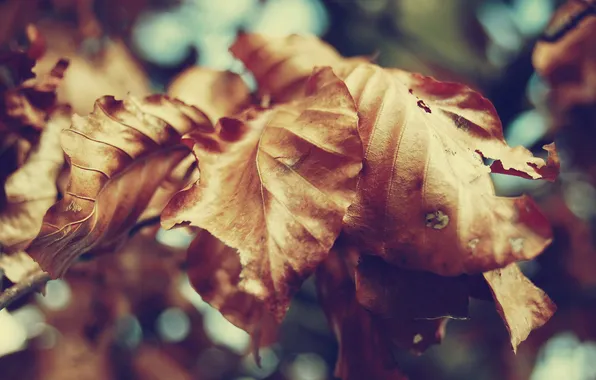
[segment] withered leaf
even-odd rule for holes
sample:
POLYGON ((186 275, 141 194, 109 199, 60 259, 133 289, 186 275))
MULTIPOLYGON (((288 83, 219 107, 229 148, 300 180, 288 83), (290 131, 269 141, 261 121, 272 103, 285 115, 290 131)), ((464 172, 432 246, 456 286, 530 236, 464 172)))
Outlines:
POLYGON ((451 135, 455 139, 469 151, 477 152, 484 157, 496 160, 491 166, 491 172, 496 173, 513 175, 530 179, 542 179, 554 181, 558 174, 561 165, 553 142, 543 147, 549 154, 546 164, 541 158, 534 157, 530 151, 521 146, 512 148, 508 146, 504 138, 502 126, 496 110, 489 100, 485 98, 479 93, 462 84, 438 81, 433 78, 400 70, 394 69, 390 72, 408 88, 409 93, 417 99, 416 105, 428 113, 435 112, 430 122, 437 125, 452 125, 465 133, 451 135))
POLYGON ((385 380, 406 380, 405 376, 395 367, 385 333, 379 329, 380 325, 374 321, 372 315, 359 305, 356 299, 354 285, 345 264, 336 250, 332 250, 326 259, 319 267, 316 273, 316 280, 319 300, 327 316, 328 321, 335 335, 339 345, 339 351, 334 376, 346 380, 374 379, 385 380))
POLYGON ((69 115, 62 111, 54 113, 52 117, 48 122, 42 134, 38 145, 33 148, 23 166, 11 175, 4 184, 6 199, 4 207, 0 207, 0 243, 5 251, 12 251, 25 248, 37 235, 41 227, 43 218, 46 212, 56 201, 57 194, 56 181, 63 165, 64 158, 60 143, 60 132, 69 126, 69 115))
POLYGON ((357 200, 350 207, 344 221, 347 237, 363 251, 380 256, 390 263, 404 268, 429 271, 442 275, 458 275, 464 273, 477 273, 501 267, 515 261, 536 257, 551 241, 551 231, 547 221, 529 197, 509 198, 496 197, 489 174, 490 169, 485 166, 479 152, 501 161, 510 174, 515 169, 537 179, 545 169, 550 179, 552 172, 546 169, 543 161, 532 157, 524 148, 509 148, 503 140, 500 122, 488 100, 465 86, 437 82, 430 78, 390 71, 369 64, 357 67, 344 79, 355 101, 360 115, 359 130, 366 151, 363 172, 358 184, 357 200))
MULTIPOLYGON (((30 63, 35 61, 20 62, 16 63, 21 71, 12 74, 12 86, 8 86, 1 94, 3 98, 0 102, 0 133, 15 133, 21 137, 36 143, 40 131, 44 128, 50 113, 55 109, 57 97, 56 90, 61 81, 68 66, 68 60, 59 60, 49 72, 25 80, 21 83, 15 81, 22 80, 30 76, 26 72, 31 73, 30 63)), ((15 55, 22 55, 27 53, 11 53, 15 55)))
POLYGON ((258 85, 258 92, 261 97, 266 96, 277 102, 282 102, 294 99, 302 95, 304 91, 304 86, 315 66, 331 66, 338 75, 344 71, 349 71, 355 64, 366 62, 366 58, 357 58, 345 59, 330 46, 315 36, 301 35, 292 35, 285 37, 276 37, 247 33, 238 34, 237 39, 230 49, 231 53, 242 62, 254 75, 258 85))
POLYGON ((65 73, 63 80, 57 91, 58 101, 70 105, 75 113, 82 116, 92 111, 96 99, 108 95, 121 99, 127 96, 143 97, 150 94, 150 82, 142 67, 136 60, 123 41, 119 40, 109 40, 102 44, 99 51, 94 54, 87 52, 81 45, 78 31, 62 23, 47 21, 38 23, 39 32, 45 37, 47 45, 45 55, 38 61, 34 71, 39 72, 47 72, 59 58, 67 58, 70 62, 69 68, 65 73))
POLYGON ((327 67, 315 72, 308 86, 307 96, 296 102, 251 115, 247 113, 243 119, 222 118, 219 122, 213 135, 191 134, 193 149, 199 163, 200 179, 194 187, 175 196, 162 214, 162 224, 166 227, 187 221, 210 232, 225 244, 239 251, 242 267, 240 289, 265 302, 278 321, 283 318, 292 295, 325 257, 339 234, 344 213, 353 199, 356 180, 361 168, 362 147, 356 129, 358 119, 353 103, 344 84, 327 67))
POLYGON ((211 121, 215 124, 219 118, 237 114, 251 103, 251 97, 250 90, 239 75, 228 71, 221 71, 199 67, 192 67, 178 75, 168 87, 168 94, 173 97, 185 102, 187 104, 198 107, 210 117, 211 121))
POLYGON ((517 265, 513 263, 504 268, 491 271, 484 273, 484 277, 490 288, 497 307, 497 310, 501 316, 509 333, 513 350, 516 351, 518 345, 526 339, 531 331, 544 325, 556 311, 556 306, 545 293, 524 276, 517 265))
POLYGON ((105 97, 98 100, 93 112, 85 118, 74 115, 72 127, 62 132, 62 146, 70 164, 70 178, 64 198, 50 208, 44 219, 42 229, 28 251, 44 270, 55 278, 61 275, 77 257, 101 243, 107 244, 127 234, 145 208, 164 178, 189 152, 180 143, 180 136, 195 128, 213 129, 205 115, 195 108, 160 95, 138 100, 133 98, 120 102, 111 97, 105 97))
POLYGON ((15 284, 22 281, 28 276, 40 270, 39 266, 24 250, 10 254, 4 254, 0 253, 0 269, 5 277, 15 284))
POLYGON ((227 246, 208 232, 203 230, 198 235, 188 249, 187 266, 187 272, 193 288, 201 295, 202 299, 221 312, 225 318, 238 327, 249 333, 253 340, 253 345, 256 349, 260 346, 266 346, 276 341, 278 324, 268 312, 264 303, 252 294, 246 292, 238 287, 242 268, 237 250, 227 246))
POLYGON ((442 317, 448 317, 465 320, 468 316, 468 303, 469 293, 466 279, 461 277, 444 277, 429 272, 411 271, 391 266, 379 257, 362 255, 356 268, 355 275, 356 296, 360 304, 375 315, 384 318, 391 318, 408 321, 415 320, 438 319, 442 317))

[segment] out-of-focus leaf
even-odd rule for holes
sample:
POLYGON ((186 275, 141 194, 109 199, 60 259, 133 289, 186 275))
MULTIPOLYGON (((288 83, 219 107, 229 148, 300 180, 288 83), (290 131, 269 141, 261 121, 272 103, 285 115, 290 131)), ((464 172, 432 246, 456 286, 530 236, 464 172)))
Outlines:
POLYGON ((201 231, 188 249, 187 272, 193 288, 201 295, 202 299, 221 312, 230 322, 249 333, 252 337, 255 348, 272 344, 277 336, 277 329, 279 325, 267 310, 266 305, 254 295, 243 290, 239 286, 242 267, 237 250, 227 246, 208 232, 201 231))
POLYGON ((168 87, 168 94, 190 105, 198 107, 210 117, 211 121, 215 124, 219 118, 237 114, 251 103, 251 96, 250 91, 241 77, 237 74, 226 71, 221 71, 199 67, 193 67, 179 74, 168 87))
POLYGON ((12 254, 0 254, 0 270, 2 270, 4 276, 14 283, 18 283, 25 279, 28 275, 32 274, 40 270, 39 266, 25 251, 20 251, 12 254))
POLYGON ((194 187, 175 196, 162 214, 162 224, 167 227, 187 221, 208 231, 227 245, 238 250, 243 268, 239 288, 264 302, 279 322, 283 318, 293 294, 326 256, 340 231, 345 211, 353 199, 356 180, 361 168, 362 147, 356 129, 358 119, 353 103, 344 84, 327 68, 316 71, 308 85, 307 96, 299 101, 236 119, 224 118, 220 120, 213 135, 191 134, 193 149, 199 163, 200 179, 194 187))
POLYGON ((586 2, 570 0, 559 8, 553 17, 546 31, 547 36, 564 30, 563 36, 555 41, 541 41, 537 43, 532 58, 534 66, 537 72, 550 83, 552 90, 549 96, 551 105, 550 111, 559 117, 581 105, 592 105, 596 103, 596 94, 594 90, 596 86, 596 52, 593 47, 596 42, 596 19, 593 15, 593 5, 586 2))
POLYGON ((64 163, 64 158, 60 143, 60 132, 69 126, 69 116, 62 111, 54 113, 43 131, 38 145, 33 148, 24 165, 11 175, 4 184, 6 197, 5 207, 0 207, 0 243, 4 250, 16 250, 23 249, 30 241, 36 237, 41 227, 43 218, 46 212, 56 201, 57 192, 56 181, 64 163))
POLYGON ((341 56, 329 45, 320 40, 315 36, 291 35, 287 37, 274 37, 255 34, 240 34, 230 50, 235 57, 241 60, 244 64, 254 75, 258 85, 258 91, 261 97, 266 96, 277 102, 282 102, 294 99, 302 95, 304 91, 304 86, 315 66, 331 66, 338 75, 345 71, 349 71, 356 64, 366 62, 366 58, 356 58, 346 59, 341 56))
POLYGON ((54 277, 60 276, 77 257, 100 244, 108 244, 126 235, 146 207, 163 180, 188 153, 187 149, 179 144, 181 135, 195 128, 211 130, 212 126, 204 114, 197 109, 167 97, 158 95, 139 100, 132 98, 126 101, 118 101, 111 97, 98 99, 94 111, 87 117, 74 116, 71 128, 62 132, 62 146, 70 164, 70 180, 64 197, 50 209, 44 218, 42 229, 28 251, 44 270, 54 277))
POLYGON ((47 71, 59 58, 66 58, 71 62, 58 91, 58 102, 70 104, 74 113, 83 116, 92 111, 95 101, 102 96, 110 95, 122 100, 129 96, 143 97, 150 94, 150 83, 142 67, 136 60, 122 40, 110 40, 102 44, 99 51, 95 54, 88 53, 80 46, 81 42, 76 30, 65 25, 51 22, 42 22, 38 24, 39 32, 44 36, 47 44, 46 52, 35 68, 36 73, 47 71))
POLYGON ((525 148, 509 148, 502 139, 501 127, 493 108, 486 99, 464 86, 440 83, 429 78, 399 74, 371 65, 361 65, 344 78, 359 110, 359 132, 366 150, 363 173, 358 184, 358 196, 344 220, 348 238, 364 252, 379 255, 388 262, 405 268, 430 271, 442 275, 458 275, 464 273, 477 273, 503 266, 514 261, 536 257, 551 241, 551 231, 547 221, 529 197, 509 198, 496 197, 487 167, 479 154, 484 149, 490 150, 492 158, 500 159, 510 174, 526 173, 538 178, 545 165, 543 161, 532 157, 525 148))
POLYGON ((161 350, 156 347, 152 347, 148 345, 144 345, 135 353, 134 357, 133 366, 135 370, 136 379, 141 380, 157 380, 161 379, 180 380, 192 380, 193 378, 191 374, 170 358, 161 350))
MULTIPOLYGON (((50 114, 56 106, 56 90, 61 81, 69 62, 65 60, 59 60, 47 74, 40 75, 36 78, 32 78, 31 65, 35 62, 26 57, 18 58, 16 62, 7 62, 7 66, 13 66, 11 84, 4 89, 0 103, 0 134, 15 133, 19 136, 35 142, 40 132, 44 127, 50 114)), ((9 57, 23 57, 26 53, 14 52, 16 53, 8 53, 9 57)))
POLYGON ((497 310, 501 316, 509 333, 513 350, 517 350, 518 345, 526 339, 531 331, 544 325, 556 311, 556 306, 545 293, 524 276, 515 263, 503 268, 484 273, 484 277, 490 288, 497 306, 497 310))
POLYGON ((339 344, 339 351, 334 376, 346 380, 374 379, 385 380, 403 380, 407 378, 394 365, 384 331, 378 329, 379 325, 374 323, 372 316, 357 303, 353 282, 344 263, 336 251, 332 250, 326 259, 319 267, 316 274, 317 286, 319 300, 327 316, 329 322, 339 344))
POLYGON ((362 255, 356 268, 355 275, 356 297, 362 306, 377 316, 384 318, 396 318, 400 320, 414 320, 437 319, 443 317, 450 317, 460 319, 468 318, 468 301, 469 293, 466 279, 462 277, 445 277, 427 272, 411 271, 392 266, 376 256, 362 255))

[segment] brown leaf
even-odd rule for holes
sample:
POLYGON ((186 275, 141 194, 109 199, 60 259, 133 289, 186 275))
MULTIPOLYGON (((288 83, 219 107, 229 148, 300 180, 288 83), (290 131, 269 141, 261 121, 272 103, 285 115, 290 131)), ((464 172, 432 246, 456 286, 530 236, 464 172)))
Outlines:
POLYGON ((477 273, 501 267, 517 260, 530 259, 541 253, 551 240, 551 232, 547 221, 529 197, 509 198, 496 197, 488 171, 477 151, 500 160, 507 169, 513 168, 530 176, 538 178, 545 169, 544 161, 532 157, 525 148, 509 148, 502 139, 501 125, 491 104, 477 93, 462 85, 442 84, 430 78, 388 71, 373 65, 361 65, 350 73, 345 80, 359 110, 359 131, 366 151, 363 172, 358 184, 358 196, 344 219, 347 236, 362 252, 379 255, 389 263, 409 269, 429 271, 450 276, 465 273, 477 273))
POLYGON ((254 75, 258 85, 258 92, 261 97, 266 96, 277 102, 282 102, 294 99, 301 96, 304 91, 304 86, 315 66, 332 66, 337 74, 351 70, 356 64, 366 62, 366 58, 358 58, 346 59, 341 56, 330 46, 315 36, 295 35, 284 37, 275 37, 246 33, 238 34, 237 39, 230 49, 233 55, 244 63, 244 64, 254 75))
POLYGON ((30 275, 40 270, 39 266, 25 251, 20 251, 12 254, 0 254, 0 270, 2 271, 2 275, 9 279, 12 282, 16 284, 22 281, 30 275))
POLYGON ((199 162, 200 180, 194 187, 175 196, 162 214, 162 224, 166 227, 187 221, 210 232, 228 246, 238 249, 243 267, 239 288, 265 302, 275 317, 281 321, 288 307, 291 296, 324 259, 339 233, 345 211, 353 199, 356 180, 361 168, 362 147, 356 131, 357 117, 352 100, 344 84, 327 68, 316 72, 309 83, 307 96, 300 101, 251 115, 247 114, 241 119, 222 118, 216 128, 218 133, 212 136, 196 133, 192 135, 193 150, 199 162))
POLYGON ((240 76, 234 73, 227 71, 221 71, 199 67, 192 67, 178 75, 168 87, 168 94, 173 97, 185 102, 187 104, 198 107, 210 117, 211 121, 215 124, 221 117, 235 115, 251 103, 251 96, 250 91, 240 76))
POLYGON ((266 305, 253 295, 239 288, 240 275, 242 268, 237 250, 227 246, 208 232, 201 231, 190 246, 188 250, 187 271, 190 281, 194 289, 201 295, 202 299, 221 312, 225 318, 238 327, 249 333, 253 340, 253 345, 257 350, 259 346, 266 346, 275 342, 279 325, 266 309, 266 305))
POLYGON ((491 172, 496 173, 513 175, 530 179, 545 179, 553 182, 559 173, 560 165, 554 142, 543 147, 549 154, 547 162, 539 158, 533 156, 531 152, 522 146, 512 148, 508 146, 504 139, 501 122, 493 105, 479 93, 462 84, 437 81, 433 78, 394 69, 390 72, 408 88, 409 93, 418 100, 415 104, 428 113, 434 113, 428 117, 437 129, 439 125, 451 125, 464 132, 458 134, 452 133, 451 137, 455 139, 470 152, 476 152, 486 158, 490 158, 496 160, 491 166, 491 172))
POLYGON ((497 310, 501 316, 509 333, 513 350, 516 351, 518 345, 526 339, 531 331, 544 325, 556 311, 556 306, 545 293, 524 276, 516 264, 510 264, 509 266, 484 273, 484 277, 490 288, 497 306, 497 310))
POLYGON ((188 150, 179 144, 180 136, 194 128, 212 129, 211 125, 200 111, 181 102, 157 95, 138 100, 132 98, 126 101, 118 101, 111 97, 105 97, 98 100, 93 112, 85 118, 74 115, 72 127, 62 132, 62 146, 71 163, 70 180, 64 197, 49 210, 45 217, 41 231, 28 251, 44 270, 54 277, 60 276, 77 257, 100 244, 108 244, 126 235, 146 206, 163 180, 178 163, 188 154, 188 150))
POLYGON ((63 112, 56 112, 47 124, 41 136, 39 145, 35 146, 23 166, 11 175, 4 184, 6 197, 6 204, 0 210, 0 243, 4 249, 12 251, 22 249, 32 240, 36 237, 41 227, 43 218, 46 212, 56 201, 57 194, 56 181, 64 163, 64 158, 60 143, 60 134, 63 129, 68 127, 69 115, 63 112))
POLYGON ((95 101, 102 96, 110 95, 122 100, 128 96, 143 97, 150 94, 150 82, 142 67, 136 60, 123 41, 119 40, 109 40, 102 45, 100 50, 95 54, 85 53, 86 50, 81 47, 81 41, 77 30, 55 22, 40 22, 37 26, 47 42, 46 52, 35 68, 35 72, 46 72, 59 58, 66 58, 71 62, 57 93, 59 102, 69 104, 75 113, 82 116, 92 111, 95 101))
POLYGON ((407 321, 412 320, 438 319, 442 317, 461 319, 468 319, 468 300, 469 294, 466 279, 462 277, 445 277, 427 272, 411 271, 391 266, 378 257, 362 255, 356 268, 355 275, 356 297, 362 306, 377 316, 384 318, 394 318, 407 321))
POLYGON ((395 366, 391 357, 390 349, 386 342, 384 332, 378 329, 379 325, 374 322, 371 314, 361 307, 356 300, 354 286, 344 263, 336 251, 332 250, 326 259, 319 267, 316 274, 317 288, 320 302, 326 314, 327 318, 339 344, 339 351, 334 376, 346 380, 374 379, 383 380, 405 380, 406 378, 395 366))
MULTIPOLYGON (((0 102, 0 133, 15 133, 19 136, 35 143, 41 130, 45 127, 49 115, 54 109, 56 105, 56 90, 61 81, 69 62, 65 60, 59 60, 47 74, 39 75, 32 79, 31 64, 35 62, 25 57, 23 61, 19 58, 17 62, 7 63, 14 66, 15 70, 12 74, 11 85, 4 89, 2 93, 3 98, 0 102)), ((8 53, 14 57, 26 55, 26 53, 8 53)))

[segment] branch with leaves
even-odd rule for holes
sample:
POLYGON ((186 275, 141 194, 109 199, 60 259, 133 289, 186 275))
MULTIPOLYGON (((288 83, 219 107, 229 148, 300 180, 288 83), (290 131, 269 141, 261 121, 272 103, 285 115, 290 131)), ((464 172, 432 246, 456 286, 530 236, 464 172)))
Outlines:
MULTIPOLYGON (((419 353, 442 340, 448 319, 468 319, 468 298, 479 293, 477 286, 488 288, 510 336, 512 350, 552 316, 556 307, 544 292, 532 284, 518 269, 516 262, 536 258, 550 243, 553 236, 548 222, 530 197, 496 197, 490 176, 491 172, 538 180, 555 181, 560 167, 554 144, 544 145, 548 159, 535 158, 526 148, 507 146, 496 110, 486 98, 466 86, 395 69, 381 68, 363 57, 345 58, 317 38, 300 36, 276 38, 242 33, 229 50, 254 74, 259 89, 253 95, 237 74, 195 68, 172 84, 168 94, 118 100, 108 95, 99 99, 88 116, 72 115, 70 126, 58 132, 61 148, 67 160, 63 197, 55 203, 28 209, 13 209, 0 227, 11 231, 15 245, 2 241, 6 248, 24 249, 42 269, 0 296, 0 306, 52 278, 61 278, 81 256, 115 247, 148 223, 160 221, 163 229, 186 224, 201 230, 188 250, 188 273, 195 290, 230 321, 251 334, 254 350, 272 343, 293 297, 307 277, 315 274, 321 302, 341 346, 335 375, 347 379, 403 379, 403 375, 384 361, 394 346, 419 353), (365 364, 353 359, 367 357, 365 364)), ((54 184, 64 168, 45 173, 54 184)), ((53 134, 48 127, 39 133, 43 136, 53 134)), ((11 114, 27 111, 7 107, 11 114)), ((13 204, 22 203, 13 191, 13 204)), ((54 114, 50 111, 44 117, 50 121, 54 114)), ((10 176, 20 175, 22 166, 10 176)))

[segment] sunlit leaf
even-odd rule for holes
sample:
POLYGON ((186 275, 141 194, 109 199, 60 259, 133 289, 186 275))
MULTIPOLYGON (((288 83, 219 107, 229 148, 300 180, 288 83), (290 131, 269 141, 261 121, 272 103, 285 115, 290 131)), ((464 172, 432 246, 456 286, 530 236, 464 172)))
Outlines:
POLYGON ((509 172, 521 172, 537 179, 546 171, 550 180, 552 172, 542 160, 533 157, 523 148, 509 148, 502 139, 501 126, 494 109, 486 99, 464 86, 437 82, 430 78, 388 71, 373 65, 361 65, 344 79, 359 109, 359 132, 366 150, 363 173, 358 184, 358 196, 345 218, 347 237, 363 251, 381 256, 388 262, 405 268, 430 271, 442 275, 456 275, 464 273, 477 273, 501 267, 517 260, 530 259, 541 253, 550 242, 551 232, 547 221, 529 197, 509 198, 496 197, 489 174, 490 170, 483 162, 480 152, 500 161, 509 172))
POLYGON ((327 68, 316 72, 309 83, 307 96, 297 102, 254 113, 246 113, 242 119, 222 118, 213 135, 191 134, 193 149, 199 163, 200 179, 194 187, 175 196, 162 215, 162 224, 167 227, 187 221, 208 231, 227 245, 238 250, 243 268, 239 288, 265 302, 278 321, 283 318, 293 294, 326 256, 338 235, 345 211, 353 199, 356 180, 361 168, 362 149, 356 128, 358 119, 351 99, 344 84, 327 68))
POLYGON ((168 94, 173 97, 185 102, 187 104, 198 107, 209 116, 212 122, 216 123, 218 119, 224 116, 230 116, 238 113, 244 108, 250 105, 251 101, 251 96, 250 91, 247 86, 239 75, 228 71, 219 71, 206 68, 197 67, 193 67, 178 75, 168 87, 168 94))
POLYGON ((57 193, 56 182, 64 162, 64 158, 60 143, 60 132, 69 126, 69 115, 62 112, 56 112, 44 128, 38 145, 33 148, 23 166, 13 173, 4 183, 6 198, 6 202, 0 209, 0 243, 4 250, 16 250, 23 249, 30 241, 36 237, 41 227, 43 218, 46 212, 56 201, 57 193))
POLYGON ((517 349, 518 345, 526 339, 531 331, 545 324, 556 311, 556 306, 545 293, 524 276, 515 263, 503 268, 484 273, 484 277, 489 285, 499 313, 509 333, 513 350, 517 349))
POLYGON ((39 234, 28 251, 45 271, 56 277, 60 276, 76 258, 101 243, 108 244, 126 235, 143 211, 166 176, 188 154, 188 150, 179 144, 181 135, 195 128, 212 129, 211 124, 199 110, 163 96, 152 96, 141 100, 131 99, 120 102, 109 96, 98 100, 93 113, 84 118, 74 115, 72 127, 62 132, 62 146, 70 164, 70 180, 63 198, 50 209, 44 218, 44 223, 39 234))

